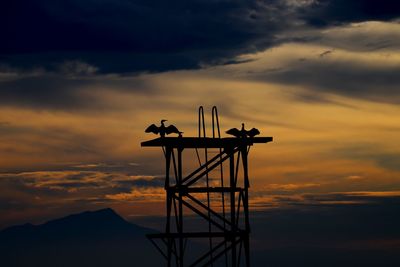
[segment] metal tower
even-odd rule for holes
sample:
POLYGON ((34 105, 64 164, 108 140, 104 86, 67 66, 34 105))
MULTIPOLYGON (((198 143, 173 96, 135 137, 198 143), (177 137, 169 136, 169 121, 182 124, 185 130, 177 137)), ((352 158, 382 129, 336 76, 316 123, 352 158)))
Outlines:
POLYGON ((166 221, 165 232, 146 235, 167 261, 167 266, 175 265, 179 267, 188 266, 238 266, 242 263, 250 267, 249 244, 250 223, 249 218, 248 190, 250 185, 248 171, 248 154, 251 146, 257 143, 266 143, 272 141, 272 137, 235 137, 221 138, 220 133, 218 115, 216 107, 212 108, 212 137, 206 137, 203 107, 199 107, 199 137, 162 137, 140 143, 142 147, 162 147, 165 157, 166 221), (184 156, 183 152, 194 152, 200 165, 187 173, 183 174, 184 160, 189 158, 184 156), (194 215, 203 220, 206 230, 198 231, 188 228, 186 215, 194 215), (194 256, 198 251, 191 252, 190 248, 206 247, 203 254, 194 256), (192 244, 201 244, 197 246, 192 244))

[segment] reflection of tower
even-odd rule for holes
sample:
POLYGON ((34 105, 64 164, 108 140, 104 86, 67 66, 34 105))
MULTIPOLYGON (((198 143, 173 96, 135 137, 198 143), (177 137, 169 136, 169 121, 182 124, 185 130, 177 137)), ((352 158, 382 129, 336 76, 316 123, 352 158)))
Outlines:
POLYGON ((229 266, 237 266, 241 263, 250 264, 249 249, 249 236, 250 230, 248 196, 249 181, 248 172, 248 154, 251 146, 256 143, 266 143, 272 141, 272 137, 236 138, 238 137, 221 138, 220 133, 217 109, 213 106, 212 119, 213 134, 211 138, 206 137, 203 107, 199 107, 199 137, 168 137, 155 139, 140 143, 144 147, 162 147, 164 152, 166 165, 165 187, 166 193, 166 227, 164 233, 152 234, 147 236, 165 258, 168 266, 175 265, 180 267, 185 266, 202 266, 215 264, 229 266), (187 156, 183 157, 183 151, 194 151, 200 166, 187 174, 183 175, 183 158, 190 159, 187 156), (193 214, 202 219, 206 230, 196 231, 188 228, 186 223, 188 219, 184 214, 188 215, 193 214), (199 251, 190 251, 191 248, 200 246, 186 246, 189 239, 196 241, 204 247, 205 243, 200 240, 206 240, 207 249, 201 254, 193 258, 199 251), (200 155, 199 150, 204 150, 204 154, 200 155), (215 178, 216 172, 219 177, 215 178))

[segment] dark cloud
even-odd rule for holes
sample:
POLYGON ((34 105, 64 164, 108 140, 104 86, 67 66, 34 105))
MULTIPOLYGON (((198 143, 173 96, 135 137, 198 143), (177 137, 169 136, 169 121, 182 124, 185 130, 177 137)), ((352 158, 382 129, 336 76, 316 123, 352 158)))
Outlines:
POLYGON ((400 154, 396 153, 386 153, 388 154, 384 154, 378 155, 375 157, 375 159, 379 166, 389 170, 392 170, 400 172, 400 154))
POLYGON ((2 105, 14 105, 40 108, 63 109, 75 109, 81 106, 83 100, 86 106, 92 103, 80 98, 81 88, 89 82, 81 79, 72 79, 55 76, 44 75, 46 76, 26 77, 19 79, 7 81, 0 81, 0 94, 2 105))
MULTIPOLYGON (((16 106, 25 107, 42 110, 62 110, 71 112, 84 110, 89 111, 95 110, 100 111, 110 107, 114 109, 120 109, 125 107, 120 103, 116 104, 98 96, 98 92, 102 90, 127 91, 134 92, 137 94, 149 94, 153 93, 155 89, 150 87, 141 77, 117 77, 95 76, 90 72, 93 67, 83 62, 79 62, 75 61, 71 62, 66 61, 57 66, 59 73, 51 72, 18 72, 11 74, 7 77, 0 80, 0 103, 5 106, 16 106)), ((11 73, 14 70, 6 70, 11 73)))
MULTIPOLYGON (((123 79, 123 74, 139 72, 155 72, 180 69, 190 69, 217 64, 238 64, 248 62, 234 57, 246 53, 252 53, 287 41, 308 42, 333 42, 314 32, 311 36, 303 36, 302 29, 309 27, 330 26, 343 23, 373 19, 390 20, 399 14, 397 1, 310 1, 309 5, 302 1, 281 1, 275 0, 255 1, 164 1, 126 0, 114 1, 68 0, 59 1, 41 0, 37 1, 18 0, 7 3, 0 12, 0 23, 3 27, 0 49, 0 72, 5 75, 0 76, 0 104, 7 106, 19 106, 43 110, 98 111, 108 108, 124 108, 123 104, 116 104, 101 98, 94 88, 98 85, 103 89, 124 90, 150 94, 156 89, 140 79, 123 79), (118 79, 103 76, 104 73, 119 73, 118 79)), ((311 88, 320 87, 330 92, 382 101, 397 102, 398 68, 375 69, 367 66, 334 65, 304 60, 290 69, 273 68, 267 74, 269 80, 304 85, 311 88)), ((362 43, 363 48, 371 50, 397 45, 387 35, 383 41, 381 37, 362 43)), ((333 50, 328 50, 321 54, 320 60, 333 56, 333 50)), ((354 40, 349 40, 347 48, 354 46, 354 40)), ((357 38, 365 41, 371 38, 357 38)), ((319 100, 314 98, 307 101, 319 100)))
POLYGON ((343 193, 317 194, 303 194, 303 201, 296 204, 303 205, 308 205, 312 203, 316 205, 352 205, 360 205, 364 204, 373 205, 396 205, 400 203, 400 195, 392 195, 394 196, 386 195, 382 195, 371 193, 360 192, 348 193, 343 193))
POLYGON ((31 68, 39 65, 47 69, 55 69, 57 64, 63 61, 81 60, 95 67, 96 71, 107 73, 119 73, 141 71, 157 71, 198 68, 204 64, 223 64, 233 62, 236 55, 252 52, 269 47, 279 42, 276 36, 299 26, 298 20, 306 21, 311 26, 327 26, 338 23, 376 19, 389 20, 399 15, 399 4, 397 0, 375 1, 371 0, 341 1, 328 0, 316 1, 311 6, 303 2, 270 0, 258 1, 218 1, 214 0, 168 1, 127 0, 113 1, 70 0, 58 1, 42 0, 36 1, 16 0, 7 2, 0 12, 0 25, 2 25, 1 62, 21 68, 31 68))
POLYGON ((77 171, 66 170, 62 171, 40 171, 13 173, 0 173, 0 183, 2 196, 9 204, 14 202, 17 204, 23 203, 30 207, 29 200, 35 198, 42 199, 38 202, 49 200, 58 202, 62 202, 71 198, 91 201, 94 199, 99 199, 107 195, 112 195, 122 193, 130 193, 133 189, 154 188, 160 188, 164 186, 164 178, 151 176, 131 176, 121 172, 116 172, 112 173, 97 171, 77 171))
POLYGON ((129 188, 136 187, 163 187, 165 183, 165 178, 163 177, 138 177, 134 179, 132 179, 115 181, 116 183, 117 184, 124 187, 124 186, 128 186, 129 188))
POLYGON ((257 192, 252 196, 257 195, 256 202, 251 201, 253 206, 260 208, 283 207, 290 208, 317 207, 333 207, 356 206, 387 206, 398 205, 400 202, 400 191, 386 191, 380 192, 357 191, 353 192, 322 193, 303 193, 283 192, 279 193, 263 192, 257 192), (262 200, 264 196, 266 200, 262 200))
POLYGON ((299 16, 311 25, 320 27, 351 22, 360 22, 370 20, 389 20, 400 17, 400 2, 396 0, 382 0, 378 1, 374 0, 354 0, 350 1, 346 0, 317 0, 312 5, 302 9, 299 13, 304 13, 299 16))
POLYGON ((310 90, 315 91, 317 95, 310 94, 304 95, 300 95, 299 99, 306 102, 319 102, 324 103, 326 100, 321 93, 333 93, 351 97, 360 98, 381 102, 400 104, 400 93, 398 89, 400 82, 400 77, 398 74, 400 71, 400 67, 392 65, 383 66, 366 64, 362 62, 358 62, 349 60, 343 61, 327 61, 323 58, 295 62, 285 69, 270 73, 251 75, 253 78, 276 82, 284 84, 291 84, 301 86, 310 90))
MULTIPOLYGON (((92 135, 74 130, 60 127, 34 126, 36 125, 22 126, 13 123, 4 123, 0 125, 0 138, 5 141, 5 146, 0 148, 0 152, 4 153, 10 156, 17 155, 23 157, 37 157, 38 152, 44 160, 46 157, 48 161, 43 167, 39 163, 34 167, 28 167, 28 172, 34 168, 37 170, 66 170, 61 160, 54 160, 53 155, 57 155, 62 158, 65 156, 69 157, 74 155, 87 156, 105 156, 103 151, 108 150, 99 141, 98 139, 92 135)), ((5 165, 0 172, 10 172, 14 171, 11 165, 8 169, 5 165)), ((23 170, 24 166, 20 166, 18 171, 23 170)), ((108 154, 108 159, 112 160, 112 156, 108 154)), ((73 169, 72 166, 67 166, 68 169, 73 169)))
POLYGON ((336 101, 331 99, 326 95, 322 92, 309 91, 307 92, 297 92, 292 95, 295 100, 311 104, 315 104, 334 105, 344 107, 352 109, 354 109, 357 107, 350 105, 346 104, 339 101, 336 101))
POLYGON ((0 46, 4 61, 12 65, 30 67, 39 64, 48 69, 61 60, 69 60, 82 59, 92 65, 99 66, 99 71, 104 72, 160 71, 164 70, 196 68, 203 63, 215 63, 229 59, 240 51, 253 50, 260 45, 270 42, 272 34, 279 28, 281 23, 276 22, 271 8, 285 7, 277 1, 267 1, 263 3, 256 1, 150 1, 132 1, 128 0, 116 1, 50 1, 46 0, 36 1, 17 0, 9 3, 3 10, 0 23, 7 26, 3 32, 4 41, 0 46))
POLYGON ((333 53, 333 50, 327 50, 323 52, 318 56, 322 58, 323 57, 327 56, 332 53, 333 53))
POLYGON ((94 171, 108 173, 112 175, 114 173, 122 173, 129 174, 133 172, 138 168, 139 164, 131 162, 100 162, 96 163, 80 163, 72 165, 66 166, 62 166, 62 170, 69 170, 90 171, 94 171))
POLYGON ((386 151, 382 151, 382 149, 376 148, 376 144, 356 144, 358 145, 349 146, 337 149, 333 152, 341 157, 344 157, 355 160, 368 161, 374 162, 378 166, 382 168, 386 169, 390 171, 395 171, 400 172, 400 154, 398 153, 390 152, 386 151))

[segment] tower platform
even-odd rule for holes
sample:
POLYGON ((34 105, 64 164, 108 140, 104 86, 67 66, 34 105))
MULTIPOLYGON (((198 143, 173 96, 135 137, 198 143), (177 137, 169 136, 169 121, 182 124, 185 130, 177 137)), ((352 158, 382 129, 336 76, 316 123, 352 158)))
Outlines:
POLYGON ((272 137, 264 137, 242 138, 231 137, 221 138, 216 138, 182 137, 160 137, 155 139, 147 141, 142 142, 141 145, 143 147, 159 147, 184 148, 216 148, 237 147, 243 145, 250 146, 256 143, 266 143, 274 141, 272 137))
POLYGON ((164 153, 166 166, 165 180, 166 202, 166 223, 165 232, 156 234, 148 234, 147 236, 167 261, 167 266, 172 266, 174 256, 177 267, 190 266, 207 266, 224 260, 226 266, 239 266, 241 262, 250 267, 249 244, 249 237, 250 229, 249 216, 248 189, 250 185, 248 171, 248 155, 250 147, 256 144, 268 143, 273 141, 273 137, 232 137, 218 138, 196 137, 180 137, 161 137, 142 142, 141 147, 162 147, 164 153), (202 256, 195 259, 185 258, 185 252, 187 239, 208 238, 208 249, 202 256), (204 222, 209 231, 194 232, 186 229, 184 217, 184 212, 194 214, 204 222), (196 151, 200 166, 184 174, 183 169, 183 151, 196 151), (211 157, 206 156, 212 148, 216 154, 211 157), (204 150, 205 155, 201 161, 199 150, 204 150), (220 180, 213 179, 213 185, 210 181, 211 177, 215 177, 216 173, 220 180), (224 170, 224 161, 228 163, 224 170), (188 261, 192 263, 187 265, 188 261))

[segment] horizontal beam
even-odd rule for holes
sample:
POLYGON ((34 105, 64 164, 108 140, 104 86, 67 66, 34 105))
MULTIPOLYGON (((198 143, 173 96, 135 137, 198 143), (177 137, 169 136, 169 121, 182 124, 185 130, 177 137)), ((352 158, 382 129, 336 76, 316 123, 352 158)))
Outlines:
POLYGON ((141 144, 142 147, 160 147, 183 148, 215 148, 236 147, 242 145, 250 146, 256 143, 265 143, 272 142, 273 138, 271 137, 264 137, 242 138, 231 137, 223 138, 209 138, 187 137, 160 137, 155 139, 143 142, 141 144))
POLYGON ((197 232, 177 233, 165 233, 147 234, 146 237, 150 239, 169 238, 198 238, 223 237, 228 238, 237 237, 241 237, 249 234, 245 231, 235 232, 233 233, 229 231, 226 232, 197 232))
POLYGON ((168 191, 175 192, 179 193, 180 192, 184 194, 187 193, 207 193, 207 192, 211 193, 218 192, 216 193, 229 192, 233 192, 231 191, 238 192, 242 191, 245 189, 238 187, 233 188, 231 187, 185 187, 187 186, 181 187, 174 186, 172 187, 168 187, 166 190, 168 191))

